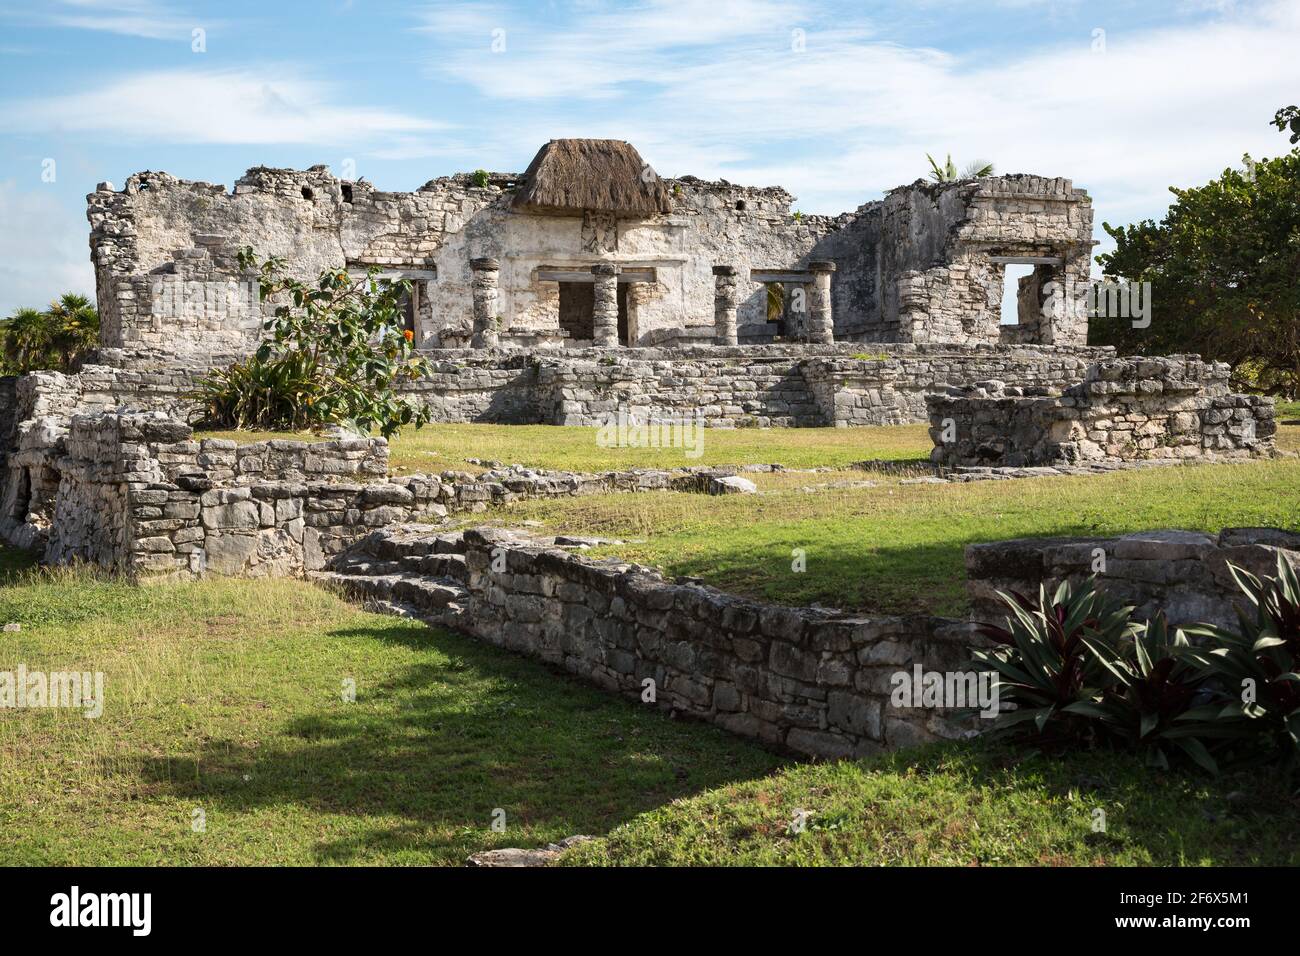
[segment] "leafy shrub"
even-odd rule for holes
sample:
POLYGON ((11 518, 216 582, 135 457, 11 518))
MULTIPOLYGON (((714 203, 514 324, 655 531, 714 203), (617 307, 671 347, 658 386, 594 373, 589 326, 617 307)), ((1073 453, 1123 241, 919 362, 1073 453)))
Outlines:
POLYGON ((1300 583, 1290 565, 1279 555, 1277 576, 1261 580, 1231 565, 1230 570, 1254 612, 1239 610, 1240 634, 1206 624, 1171 632, 1163 612, 1146 624, 1132 621, 1133 608, 1110 602, 1092 581, 1080 591, 1063 582, 1050 599, 1042 587, 1036 603, 1019 594, 999 594, 1010 610, 1006 627, 986 626, 980 630, 996 647, 974 652, 975 662, 998 673, 1000 702, 1011 705, 996 719, 991 733, 1052 750, 1101 744, 1143 752, 1149 764, 1167 768, 1173 760, 1186 759, 1215 774, 1222 765, 1278 764, 1290 775, 1300 769, 1300 583))
POLYGON ((286 300, 263 325, 269 337, 252 357, 207 375, 199 384, 195 397, 204 404, 211 425, 285 431, 339 424, 364 433, 377 429, 387 438, 404 425, 422 426, 429 418, 427 410, 395 395, 399 381, 417 379, 428 371, 427 361, 413 352, 412 333, 403 328, 402 297, 409 292, 409 282, 381 282, 374 267, 360 280, 341 270, 323 270, 314 288, 284 274, 284 261, 273 257, 259 264, 251 248, 240 252, 241 266, 258 270, 260 298, 286 300))

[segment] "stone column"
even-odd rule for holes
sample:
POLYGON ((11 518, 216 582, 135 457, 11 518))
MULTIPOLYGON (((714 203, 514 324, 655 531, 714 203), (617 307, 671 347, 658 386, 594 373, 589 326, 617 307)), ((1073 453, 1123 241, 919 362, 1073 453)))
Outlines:
POLYGON ((618 336, 618 276, 621 268, 612 263, 601 263, 592 267, 592 272, 595 278, 593 325, 593 345, 601 347, 614 347, 619 345, 618 336))
POLYGON ((715 278, 715 345, 738 345, 737 332, 737 270, 733 265, 716 265, 711 268, 715 278))
POLYGON ((494 347, 498 344, 499 262, 496 258, 471 258, 472 289, 473 344, 477 347, 494 347))
POLYGON ((831 296, 831 275, 836 269, 835 263, 830 261, 813 261, 808 264, 809 271, 813 273, 813 279, 808 288, 808 313, 807 331, 810 343, 829 344, 834 342, 831 296))

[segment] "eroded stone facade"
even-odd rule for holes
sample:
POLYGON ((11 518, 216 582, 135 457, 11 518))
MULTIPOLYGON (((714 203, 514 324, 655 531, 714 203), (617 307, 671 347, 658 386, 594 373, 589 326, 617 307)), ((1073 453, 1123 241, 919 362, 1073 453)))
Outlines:
POLYGON ((759 343, 774 339, 986 344, 1007 341, 1065 345, 1085 344, 1087 323, 1081 310, 1093 229, 1090 200, 1067 180, 1015 174, 947 184, 912 183, 840 216, 802 215, 785 189, 747 187, 686 177, 666 181, 671 211, 636 217, 591 210, 544 215, 514 205, 520 174, 455 175, 432 180, 413 192, 385 192, 362 180, 341 180, 320 165, 304 171, 256 167, 237 180, 234 189, 153 172, 136 173, 120 192, 103 183, 87 200, 105 346, 208 356, 248 353, 258 338, 264 306, 236 259, 240 247, 284 258, 292 274, 312 280, 322 268, 362 271, 372 266, 412 280, 411 325, 424 347, 665 345, 732 340, 730 312, 735 308, 735 341, 759 343), (1018 328, 999 326, 1005 261, 1019 257, 1040 259, 1018 328), (562 291, 565 285, 587 297, 595 290, 600 314, 618 317, 597 327, 567 323, 562 291), (766 282, 780 283, 786 292, 784 309, 770 320, 766 282), (734 275, 719 313, 717 267, 734 275), (617 269, 607 284, 591 271, 617 269), (1050 285, 1060 293, 1055 305, 1045 288, 1050 285))

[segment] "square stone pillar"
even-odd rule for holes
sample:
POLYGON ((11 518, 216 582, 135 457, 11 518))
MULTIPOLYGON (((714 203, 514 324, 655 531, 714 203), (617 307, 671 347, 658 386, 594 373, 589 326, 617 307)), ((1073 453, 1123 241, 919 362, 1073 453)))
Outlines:
POLYGON ((601 263, 591 267, 594 280, 593 345, 600 347, 615 347, 619 345, 618 336, 618 276, 621 269, 614 263, 601 263))
POLYGON ((834 341, 831 293, 831 275, 836 269, 835 263, 830 261, 813 261, 808 264, 808 269, 813 275, 813 279, 808 288, 808 316, 807 331, 810 343, 830 344, 834 341))
POLYGON ((715 345, 738 345, 737 330, 737 270, 733 265, 716 265, 711 268, 715 278, 715 345))
POLYGON ((472 275, 472 296, 473 344, 477 347, 494 347, 498 345, 499 285, 499 261, 494 258, 471 258, 470 263, 472 275))

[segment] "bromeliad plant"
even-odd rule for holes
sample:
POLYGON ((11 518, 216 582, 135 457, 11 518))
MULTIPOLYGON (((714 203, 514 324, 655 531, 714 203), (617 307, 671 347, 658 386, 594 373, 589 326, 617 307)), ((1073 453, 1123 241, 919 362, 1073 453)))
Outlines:
POLYGON ((240 252, 240 266, 257 272, 261 300, 278 299, 280 303, 263 325, 268 337, 251 358, 214 372, 201 381, 195 397, 206 406, 210 423, 226 427, 294 430, 339 424, 365 434, 376 429, 387 438, 405 425, 420 426, 428 421, 428 410, 396 396, 398 382, 417 379, 428 371, 427 361, 413 351, 413 334, 403 327, 403 297, 409 293, 409 281, 381 282, 374 267, 359 279, 340 269, 324 270, 314 287, 284 274, 285 262, 275 256, 259 263, 251 247, 240 252))
POLYGON ((1207 643, 1192 650, 1188 656, 1217 679, 1216 721, 1227 730, 1225 746, 1247 763, 1280 761, 1287 773, 1300 770, 1300 583, 1292 566, 1279 553, 1276 576, 1260 579, 1245 570, 1229 566, 1235 582, 1247 598, 1250 608, 1237 608, 1240 634, 1207 625, 1187 629, 1207 643))
POLYGON ((1190 644, 1182 629, 1171 633, 1163 611, 1153 621, 1135 627, 1130 638, 1116 646, 1098 643, 1089 649, 1112 678, 1098 702, 1087 706, 1086 711, 1099 719, 1106 734, 1118 743, 1143 752, 1149 764, 1167 769, 1176 750, 1213 774, 1219 770, 1216 761, 1200 738, 1218 734, 1211 724, 1219 708, 1206 703, 1210 694, 1205 687, 1211 676, 1189 656, 1190 644))
POLYGON ((979 632, 997 645, 993 650, 973 652, 976 662, 998 673, 999 701, 1016 705, 998 717, 992 733, 997 736, 1031 737, 1037 745, 1053 747, 1094 743, 1098 732, 1095 709, 1105 688, 1113 679, 1093 648, 1119 646, 1136 628, 1131 619, 1132 609, 1111 601, 1093 585, 1077 591, 1067 582, 1062 582, 1050 598, 1042 585, 1036 604, 1023 594, 998 593, 1011 611, 1004 627, 985 625, 979 632))
POLYGON ((980 631, 997 645, 993 650, 974 652, 976 662, 999 673, 999 702, 1012 705, 998 717, 990 733, 1049 748, 1106 744, 1144 752, 1149 763, 1164 768, 1181 757, 1214 774, 1222 764, 1281 764, 1286 773, 1300 772, 1300 583, 1288 562, 1279 555, 1277 575, 1263 580, 1230 565, 1230 570, 1254 611, 1238 610, 1240 634, 1205 624, 1171 633, 1163 612, 1146 624, 1131 621, 1132 610, 1107 600, 1092 582, 1077 592, 1064 582, 1050 600, 1042 587, 1036 604, 1020 594, 999 594, 1010 609, 1006 628, 986 626, 980 631))

